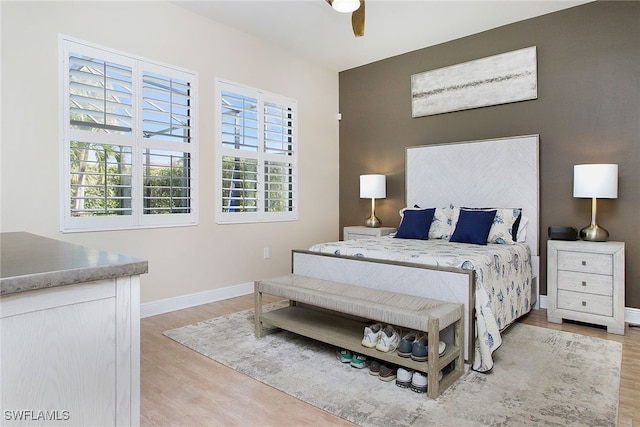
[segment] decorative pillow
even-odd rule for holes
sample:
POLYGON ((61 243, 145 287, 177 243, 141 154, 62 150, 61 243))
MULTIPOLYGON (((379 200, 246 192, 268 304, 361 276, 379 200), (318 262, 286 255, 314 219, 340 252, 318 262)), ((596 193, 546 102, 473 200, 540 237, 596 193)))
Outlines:
POLYGON ((527 227, 529 220, 529 218, 525 216, 521 216, 521 219, 518 225, 516 241, 517 242, 521 243, 526 242, 527 231, 527 227))
POLYGON ((518 211, 520 211, 512 226, 511 231, 511 236, 513 241, 517 243, 517 236, 522 218, 521 210, 518 211))
POLYGON ((514 244, 517 240, 517 235, 518 225, 520 221, 522 209, 518 208, 498 208, 489 234, 488 241, 489 243, 508 244, 514 244))
POLYGON ((429 231, 429 239, 449 239, 453 233, 459 212, 459 209, 452 205, 442 208, 435 208, 434 218, 429 231))
POLYGON ((481 245, 486 245, 488 240, 489 233, 496 215, 496 210, 469 210, 461 209, 457 223, 453 234, 450 239, 451 242, 469 243, 481 245))
POLYGON ((462 208, 462 209, 478 211, 485 211, 496 210, 496 215, 488 236, 488 243, 507 244, 514 244, 517 240, 518 227, 521 219, 522 208, 462 208))
POLYGON ((413 207, 406 207, 400 210, 399 213, 401 220, 404 216, 404 212, 408 210, 419 210, 423 209, 421 208, 416 204, 415 203, 413 207))
POLYGON ((435 209, 408 209, 404 210, 402 220, 399 228, 394 237, 396 238, 415 239, 420 239, 424 240, 428 239, 429 229, 433 219, 435 209))

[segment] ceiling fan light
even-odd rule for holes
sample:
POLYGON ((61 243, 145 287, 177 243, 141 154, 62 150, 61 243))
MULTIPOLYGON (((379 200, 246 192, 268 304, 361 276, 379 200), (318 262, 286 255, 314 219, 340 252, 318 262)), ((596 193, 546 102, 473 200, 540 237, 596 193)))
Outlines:
POLYGON ((333 0, 331 4, 334 10, 344 13, 350 13, 356 10, 360 7, 360 0, 333 0))

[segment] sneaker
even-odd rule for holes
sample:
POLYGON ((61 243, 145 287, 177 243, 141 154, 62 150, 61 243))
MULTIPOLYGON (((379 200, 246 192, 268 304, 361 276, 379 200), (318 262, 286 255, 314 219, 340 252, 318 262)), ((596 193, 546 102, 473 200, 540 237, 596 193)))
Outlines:
POLYGON ((372 360, 369 365, 369 372, 371 375, 378 376, 380 373, 381 363, 377 360, 372 360))
POLYGON ((352 358, 350 362, 350 365, 355 368, 360 369, 364 368, 368 365, 366 356, 354 353, 353 352, 352 358))
POLYGON ((427 375, 423 373, 418 371, 414 371, 411 382, 410 387, 412 391, 419 393, 426 393, 427 389, 427 375))
POLYGON ((402 367, 398 367, 397 371, 396 386, 403 388, 409 388, 411 384, 412 380, 413 373, 414 371, 410 369, 402 367))
MULTIPOLYGON (((412 350, 410 357, 413 360, 421 362, 427 361, 428 355, 428 335, 423 335, 414 342, 412 350)), ((440 357, 444 355, 446 349, 446 345, 443 341, 439 341, 438 352, 440 357)))
MULTIPOLYGON (((426 393, 427 389, 427 378, 428 378, 426 374, 418 371, 415 371, 412 376, 410 387, 414 392, 421 393, 426 393)), ((441 370, 438 375, 438 381, 442 381, 443 375, 441 370)))
POLYGON ((390 365, 381 365, 380 368, 379 375, 379 379, 383 381, 388 382, 392 381, 397 378, 397 367, 390 365))
POLYGON ((441 357, 445 354, 446 348, 446 343, 442 341, 439 341, 438 351, 439 357, 441 357))
POLYGON ((414 342, 419 338, 419 334, 416 332, 411 332, 402 337, 398 346, 398 355, 401 357, 407 357, 407 358, 411 356, 414 342))
POLYGON ((352 359, 352 354, 350 350, 342 349, 336 349, 336 357, 340 362, 345 363, 350 363, 352 359))
POLYGON ((401 330, 397 329, 390 325, 387 325, 380 334, 380 338, 378 342, 375 346, 377 350, 384 352, 390 352, 395 351, 399 344, 400 340, 401 330))
POLYGON ((364 329, 364 336, 362 340, 362 345, 369 348, 374 348, 377 344, 382 333, 383 325, 380 323, 375 323, 370 326, 366 326, 364 329))

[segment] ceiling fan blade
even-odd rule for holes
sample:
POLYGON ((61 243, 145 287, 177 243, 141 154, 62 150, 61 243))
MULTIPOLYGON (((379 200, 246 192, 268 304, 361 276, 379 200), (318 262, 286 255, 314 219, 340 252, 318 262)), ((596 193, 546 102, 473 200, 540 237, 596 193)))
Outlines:
POLYGON ((360 37, 364 35, 365 23, 365 4, 364 0, 360 0, 360 7, 352 13, 352 18, 351 16, 353 32, 356 37, 360 37))

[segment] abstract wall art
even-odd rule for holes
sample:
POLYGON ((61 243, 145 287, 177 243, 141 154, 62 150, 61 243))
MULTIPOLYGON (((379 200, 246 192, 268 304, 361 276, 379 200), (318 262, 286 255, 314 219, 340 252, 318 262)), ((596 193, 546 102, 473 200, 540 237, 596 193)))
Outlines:
POLYGON ((536 46, 526 48, 420 73, 411 76, 412 118, 521 101, 537 99, 537 55, 536 46))

